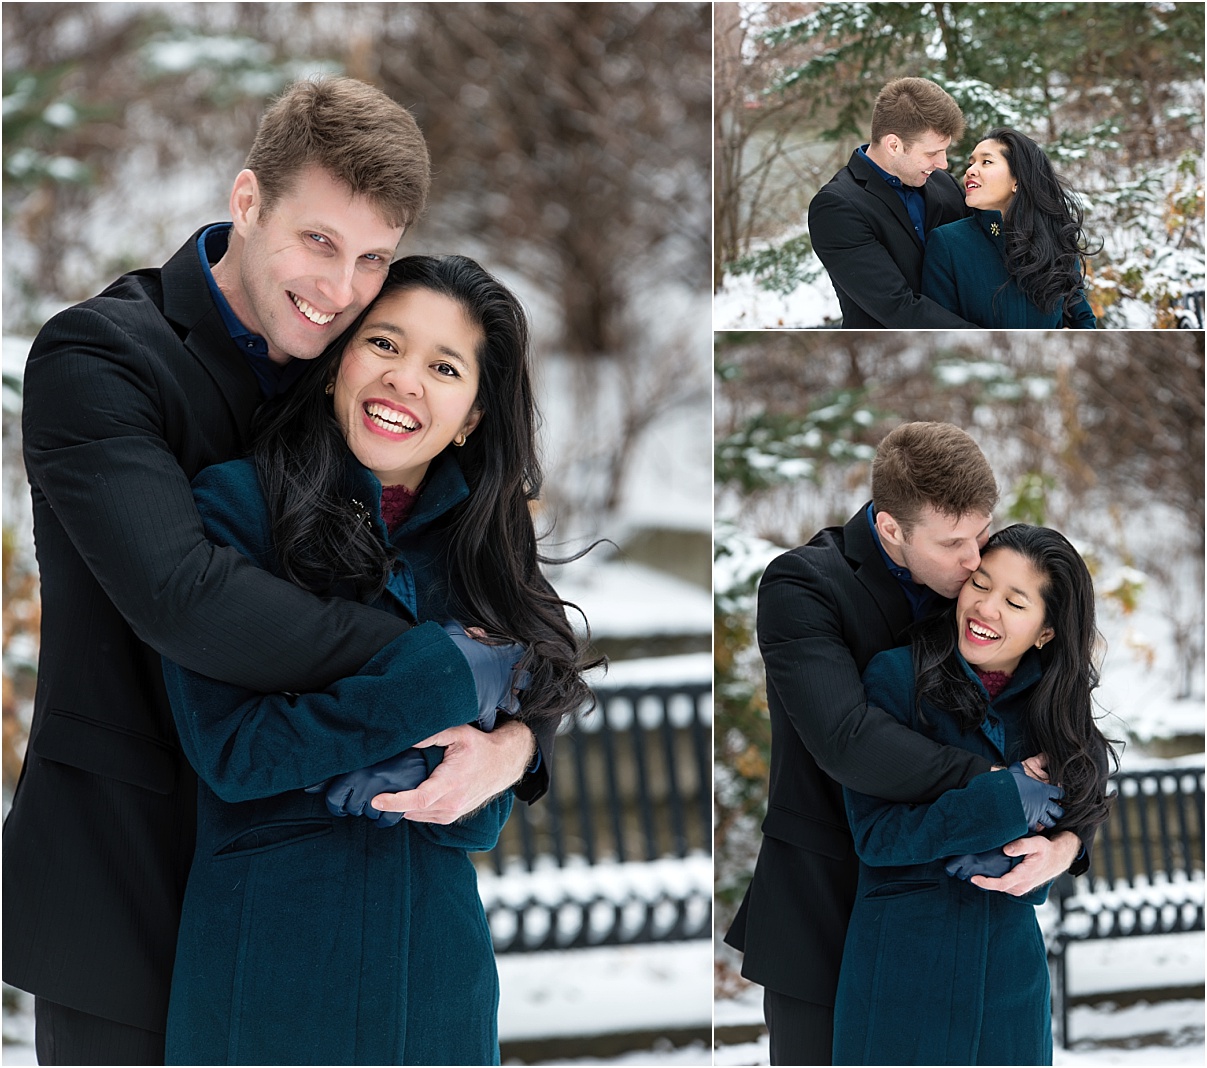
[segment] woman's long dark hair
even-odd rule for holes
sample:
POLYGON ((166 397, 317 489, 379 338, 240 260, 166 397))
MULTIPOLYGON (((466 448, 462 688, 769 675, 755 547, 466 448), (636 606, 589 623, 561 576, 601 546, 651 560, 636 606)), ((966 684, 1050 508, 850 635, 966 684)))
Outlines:
MULTIPOLYGON (((1042 676, 1029 695, 1026 723, 1029 744, 1047 756, 1049 780, 1063 786, 1065 815, 1058 827, 1073 831, 1102 822, 1109 808, 1105 792, 1109 757, 1115 754, 1095 723, 1091 693, 1100 681, 1093 660, 1097 638, 1093 582, 1082 558, 1064 536, 1048 528, 1017 523, 993 534, 982 551, 982 558, 999 549, 1011 549, 1023 556, 1040 576, 1046 626, 1055 632, 1039 652, 1042 676)), ((956 656, 958 624, 954 607, 922 623, 911 637, 919 713, 923 701, 954 716, 962 733, 973 731, 985 718, 986 705, 983 693, 964 672, 956 656)))
MULTIPOLYGON (((380 296, 420 287, 454 299, 484 335, 477 351, 481 421, 455 453, 471 493, 444 518, 454 617, 465 625, 482 627, 490 638, 515 641, 527 648, 520 666, 531 674, 519 718, 529 723, 558 719, 590 706, 590 693, 581 673, 600 661, 586 661, 586 642, 579 641, 565 615, 568 604, 558 598, 542 574, 530 502, 538 498, 542 477, 536 444, 537 417, 528 364, 528 327, 524 310, 514 295, 473 260, 459 256, 410 256, 393 263, 380 296)), ((350 505, 346 476, 347 446, 324 387, 336 374, 345 349, 365 319, 368 309, 308 367, 285 397, 262 408, 255 429, 254 458, 269 505, 274 546, 285 576, 310 591, 370 600, 383 590, 396 554, 350 505)))
POLYGON ((989 131, 983 140, 998 141, 1018 188, 1005 214, 1005 263, 1008 273, 1028 299, 1046 314, 1072 305, 1083 285, 1087 257, 1101 250, 1101 244, 1091 252, 1083 227, 1084 213, 1064 181, 1055 171, 1049 159, 1036 142, 1011 128, 1001 127, 989 131))

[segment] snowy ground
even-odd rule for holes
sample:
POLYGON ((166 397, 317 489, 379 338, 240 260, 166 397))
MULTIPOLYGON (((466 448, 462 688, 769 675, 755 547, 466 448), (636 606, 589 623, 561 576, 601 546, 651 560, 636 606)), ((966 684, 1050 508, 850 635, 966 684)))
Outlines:
MULTIPOLYGON (((1055 1049, 1055 1065, 1139 1065, 1204 1064, 1204 1003, 1201 999, 1143 1000, 1145 991, 1201 985, 1204 978, 1204 935, 1200 933, 1074 945, 1070 948, 1069 985, 1072 996, 1115 994, 1117 1001, 1103 1000, 1073 1007, 1070 1016, 1071 1050, 1055 1049), (1128 988, 1127 996, 1119 993, 1120 986, 1128 988)), ((739 997, 718 1001, 714 1021, 721 1037, 730 1028, 761 1024, 761 988, 749 984, 739 997)), ((714 1063, 721 1065, 761 1065, 769 1063, 766 1035, 757 1040, 718 1046, 714 1063)))
MULTIPOLYGON (((771 292, 760 287, 751 275, 727 275, 713 302, 713 325, 715 330, 805 329, 832 328, 841 323, 841 310, 832 285, 824 270, 816 280, 801 284, 787 294, 771 292)), ((1124 298, 1112 310, 1112 327, 1127 329, 1153 329, 1153 309, 1142 302, 1124 298)), ((809 262, 819 268, 820 261, 813 255, 809 262)))
MULTIPOLYGON (((767 1065, 767 1040, 726 1043, 723 1036, 730 1027, 761 1024, 761 990, 750 985, 741 997, 718 1002, 714 1020, 723 1038, 712 1055, 700 1039, 675 1046, 669 1040, 646 1042, 645 1046, 604 1058, 585 1055, 593 1035, 664 1029, 674 1031, 708 1027, 712 1011, 712 945, 706 941, 677 944, 593 949, 558 953, 506 955, 498 960, 501 985, 500 1034, 504 1045, 530 1039, 581 1036, 584 1054, 531 1063, 574 1065, 767 1065)), ((1204 1005, 1200 999, 1146 1001, 1120 998, 1120 1003, 1105 1001, 1074 1007, 1070 1025, 1073 1049, 1056 1051, 1055 1064, 1077 1066, 1115 1065, 1146 1066, 1204 1063, 1204 1005)), ((1096 992, 1106 971, 1133 976, 1138 989, 1203 982, 1203 938, 1202 934, 1136 940, 1082 947, 1089 955, 1072 961, 1069 981, 1074 994, 1096 992)), ((30 1018, 5 1016, 5 1037, 18 1039, 4 1047, 3 1064, 35 1065, 30 1018)))
MULTIPOLYGON (((649 946, 609 947, 552 953, 502 955, 498 961, 500 980, 500 1038, 502 1045, 533 1039, 581 1039, 581 1052, 586 1055, 595 1036, 621 1033, 695 1030, 707 1035, 712 1015, 712 945, 710 940, 649 946)), ((662 1041, 652 1049, 631 1051, 612 1060, 580 1059, 573 1053, 556 1063, 583 1064, 709 1064, 709 1052, 702 1039, 677 1049, 662 1041)), ((17 1016, 5 1012, 3 1064, 36 1065, 32 1042, 32 1007, 17 1016)))

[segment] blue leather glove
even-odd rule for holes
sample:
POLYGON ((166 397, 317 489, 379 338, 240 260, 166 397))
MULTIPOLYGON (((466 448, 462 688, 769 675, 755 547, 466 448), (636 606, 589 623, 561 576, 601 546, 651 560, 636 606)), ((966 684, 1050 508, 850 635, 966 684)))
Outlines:
POLYGON ((979 875, 995 878, 1002 876, 1012 869, 1022 858, 1008 857, 1000 848, 976 854, 970 854, 949 858, 945 864, 945 870, 949 875, 964 881, 970 880, 972 876, 979 875))
POLYGON ((500 708, 512 715, 519 711, 519 701, 513 692, 523 680, 516 678, 515 666, 524 653, 524 647, 514 643, 491 645, 478 641, 468 635, 462 625, 455 621, 448 621, 443 627, 467 661, 475 681, 479 707, 477 722, 479 727, 486 731, 493 730, 496 718, 496 710, 500 708))
POLYGON ((403 819, 403 812, 385 812, 372 807, 369 801, 378 794, 414 789, 429 776, 427 762, 423 750, 411 748, 398 755, 368 767, 337 776, 327 782, 305 788, 307 793, 316 793, 326 789, 326 805, 333 816, 362 815, 374 820, 379 827, 393 827, 403 819))
POLYGON ((1064 813, 1063 808, 1055 802, 1064 795, 1061 787, 1042 782, 1027 775, 1021 762, 1016 762, 1008 767, 1018 789, 1028 827, 1033 832, 1046 828, 1052 828, 1064 813))

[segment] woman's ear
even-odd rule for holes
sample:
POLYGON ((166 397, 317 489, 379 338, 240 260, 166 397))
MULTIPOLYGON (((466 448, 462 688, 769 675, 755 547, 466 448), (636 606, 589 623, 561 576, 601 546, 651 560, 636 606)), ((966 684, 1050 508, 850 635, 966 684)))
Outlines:
POLYGON ((1045 627, 1040 633, 1035 644, 1036 649, 1040 649, 1055 636, 1054 630, 1049 627, 1045 627))
POLYGON ((481 408, 475 407, 470 412, 461 430, 461 435, 468 436, 479 424, 484 413, 481 408))

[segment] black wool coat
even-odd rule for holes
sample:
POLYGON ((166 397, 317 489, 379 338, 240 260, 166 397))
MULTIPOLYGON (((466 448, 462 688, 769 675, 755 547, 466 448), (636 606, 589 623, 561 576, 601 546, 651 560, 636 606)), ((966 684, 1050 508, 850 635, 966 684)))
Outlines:
MULTIPOLYGON (((857 148, 848 163, 812 199, 808 213, 810 243, 827 270, 839 300, 843 328, 969 328, 972 324, 921 294, 924 247, 897 192, 888 186, 857 148)), ((926 206, 925 231, 962 218, 967 214, 963 193, 955 179, 945 171, 933 171, 922 188, 926 206)))

